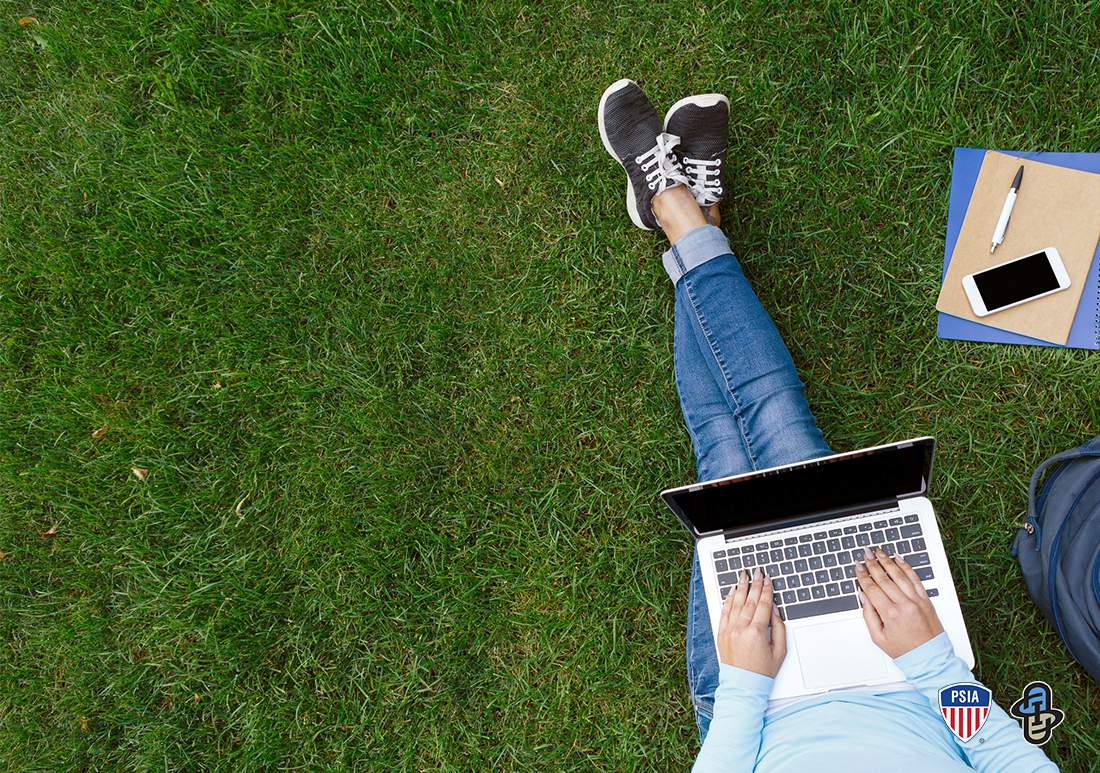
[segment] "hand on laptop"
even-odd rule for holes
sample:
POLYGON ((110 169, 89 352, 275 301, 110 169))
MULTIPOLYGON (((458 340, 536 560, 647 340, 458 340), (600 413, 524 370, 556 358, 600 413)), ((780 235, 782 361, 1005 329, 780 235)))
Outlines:
POLYGON ((933 638, 944 630, 921 582, 915 571, 899 557, 892 560, 884 553, 867 551, 865 568, 857 562, 856 568, 863 604, 863 615, 873 641, 891 658, 897 658, 933 638))
POLYGON ((786 654, 785 627, 773 604, 773 591, 770 579, 757 570, 753 573, 751 589, 747 573, 742 570, 736 586, 723 603, 717 640, 720 662, 774 678, 778 672, 786 654), (772 628, 771 642, 767 632, 769 624, 772 628))

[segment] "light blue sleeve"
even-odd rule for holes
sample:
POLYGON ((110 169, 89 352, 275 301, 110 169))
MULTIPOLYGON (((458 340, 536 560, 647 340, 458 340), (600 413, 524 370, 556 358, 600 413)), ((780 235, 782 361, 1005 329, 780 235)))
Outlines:
POLYGON ((693 773, 750 773, 754 769, 761 744, 764 714, 774 679, 766 676, 722 663, 719 670, 719 685, 715 693, 714 715, 704 742, 693 768, 693 773))
MULTIPOLYGON (((1058 767, 1050 762, 1040 748, 1027 743, 1018 723, 994 702, 980 732, 965 743, 957 742, 969 765, 977 771, 1001 771, 1057 773, 1058 767)), ((963 660, 955 655, 948 634, 942 633, 937 637, 894 660, 909 682, 915 685, 930 703, 934 712, 940 714, 938 691, 942 688, 955 683, 977 681, 963 660)))

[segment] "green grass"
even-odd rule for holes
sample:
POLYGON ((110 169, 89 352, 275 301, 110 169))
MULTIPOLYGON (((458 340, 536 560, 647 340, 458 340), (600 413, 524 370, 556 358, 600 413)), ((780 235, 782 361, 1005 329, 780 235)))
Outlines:
POLYGON ((1100 3, 697 3, 633 4, 418 1, 349 4, 170 2, 123 5, 86 0, 56 5, 0 3, 0 648, 0 766, 10 770, 687 770, 698 748, 682 660, 691 543, 655 495, 661 487, 693 480, 694 464, 672 381, 672 291, 658 261, 661 239, 631 227, 623 209, 621 172, 599 144, 594 108, 605 85, 625 75, 637 79, 661 108, 691 92, 724 90, 733 102, 731 190, 723 225, 796 359, 826 438, 838 450, 928 433, 940 440, 933 490, 983 679, 1006 706, 1031 679, 1047 680, 1067 718, 1046 750, 1067 772, 1097 769, 1100 689, 1070 658, 1029 599, 1008 548, 1026 501, 1026 479, 1042 458, 1100 433, 1096 353, 938 341, 934 331, 953 146, 1100 151, 1100 3))

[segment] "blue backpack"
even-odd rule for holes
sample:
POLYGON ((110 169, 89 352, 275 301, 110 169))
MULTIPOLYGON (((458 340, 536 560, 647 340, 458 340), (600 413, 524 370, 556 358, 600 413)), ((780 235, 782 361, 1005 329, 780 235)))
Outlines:
POLYGON ((1036 469, 1030 481, 1027 519, 1014 540, 1011 553, 1018 558, 1029 593, 1045 616, 1056 628, 1072 656, 1096 679, 1100 681, 1100 440, 1099 436, 1087 443, 1049 458, 1036 469), (1036 497, 1038 483, 1044 472, 1056 464, 1054 468, 1036 497))

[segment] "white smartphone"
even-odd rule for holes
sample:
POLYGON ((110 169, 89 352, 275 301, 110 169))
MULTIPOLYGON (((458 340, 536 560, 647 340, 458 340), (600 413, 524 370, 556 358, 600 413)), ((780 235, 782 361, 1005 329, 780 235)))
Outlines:
POLYGON ((980 317, 1016 306, 1069 288, 1072 283, 1057 250, 1051 247, 966 276, 962 280, 963 287, 975 314, 980 317))

